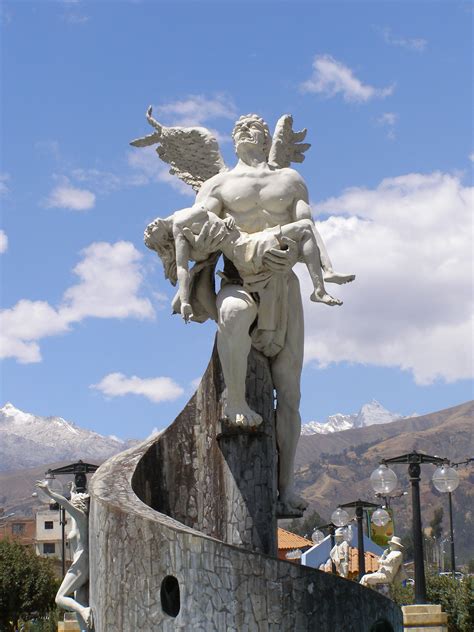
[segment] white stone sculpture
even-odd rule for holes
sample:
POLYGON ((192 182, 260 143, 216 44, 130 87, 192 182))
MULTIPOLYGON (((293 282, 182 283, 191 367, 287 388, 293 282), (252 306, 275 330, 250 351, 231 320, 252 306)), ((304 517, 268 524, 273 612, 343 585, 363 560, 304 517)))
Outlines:
POLYGON ((324 281, 340 284, 352 281, 355 275, 335 273, 323 242, 313 223, 306 185, 297 172, 290 168, 291 162, 302 162, 309 145, 302 143, 307 131, 293 132, 291 115, 284 115, 278 122, 272 139, 267 124, 255 114, 244 115, 236 123, 232 135, 239 161, 232 170, 226 168, 215 139, 205 128, 166 128, 154 120, 150 107, 146 117, 156 132, 130 143, 138 147, 158 144, 157 152, 160 158, 171 165, 170 173, 175 174, 198 192, 193 208, 179 211, 165 220, 155 220, 147 229, 145 237, 146 245, 157 251, 163 262, 166 276, 173 283, 179 282, 179 292, 173 303, 174 309, 187 321, 203 322, 210 317, 218 322, 217 344, 226 386, 225 415, 230 422, 242 426, 258 426, 261 422, 260 416, 249 407, 245 399, 245 383, 248 354, 252 345, 270 359, 272 376, 277 396, 276 427, 279 456, 279 514, 300 514, 307 504, 294 493, 294 459, 301 426, 299 411, 301 374, 303 357, 303 313, 298 280, 292 268, 299 259, 307 264, 314 286, 313 300, 331 305, 342 304, 325 292, 324 281), (221 251, 231 263, 226 262, 220 291, 216 294, 214 288, 214 269, 221 251), (197 261, 192 270, 187 269, 189 260, 197 261))
POLYGON ((404 548, 399 537, 394 536, 388 541, 389 548, 385 550, 379 560, 379 567, 377 572, 364 575, 360 580, 360 584, 367 586, 375 586, 379 584, 391 584, 398 581, 402 582, 404 578, 403 559, 403 554, 404 548))
POLYGON ((345 533, 343 528, 338 528, 335 532, 335 544, 330 553, 330 557, 335 566, 337 574, 341 575, 343 577, 347 578, 349 574, 349 545, 345 538, 345 533))
POLYGON ((72 527, 68 535, 68 539, 73 553, 73 561, 66 574, 58 590, 55 600, 57 605, 64 610, 76 613, 81 630, 91 631, 94 629, 92 611, 88 604, 88 596, 87 585, 89 578, 89 550, 88 531, 89 495, 85 493, 78 493, 71 489, 71 501, 67 500, 64 496, 55 492, 49 488, 47 481, 37 481, 36 486, 44 491, 52 499, 63 507, 71 517, 72 527))

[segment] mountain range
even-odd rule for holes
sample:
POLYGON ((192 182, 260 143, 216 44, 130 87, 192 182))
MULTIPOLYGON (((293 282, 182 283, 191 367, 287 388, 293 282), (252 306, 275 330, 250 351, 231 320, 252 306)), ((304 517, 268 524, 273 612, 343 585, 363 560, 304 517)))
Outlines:
MULTIPOLYGON (((376 500, 368 478, 381 459, 414 451, 445 457, 456 463, 474 455, 474 435, 473 431, 474 401, 426 415, 403 418, 387 411, 377 403, 371 402, 355 415, 350 415, 352 427, 346 430, 307 434, 299 441, 295 464, 295 476, 297 491, 309 501, 310 509, 315 509, 327 521, 337 505, 360 498, 372 501, 376 500), (381 417, 372 413, 380 408, 385 411, 381 417)), ((0 508, 18 515, 32 515, 35 500, 31 497, 35 480, 43 477, 46 470, 79 459, 99 464, 113 454, 126 449, 135 442, 106 437, 79 427, 59 417, 39 417, 19 410, 7 403, 0 411, 0 471, 0 508)), ((459 468, 460 485, 452 495, 457 553, 460 559, 474 557, 472 534, 474 530, 474 473, 472 466, 459 468)), ((434 509, 440 506, 445 508, 445 533, 447 528, 447 499, 433 488, 431 481, 434 466, 422 466, 421 492, 423 520, 426 525, 432 517, 434 509)), ((407 533, 411 523, 410 496, 405 496, 393 501, 397 535, 407 533)), ((393 466, 399 478, 397 492, 408 491, 410 486, 405 465, 393 466)))
MULTIPOLYGON (((448 459, 452 462, 461 462, 474 455, 474 402, 472 401, 454 407, 425 415, 402 419, 394 423, 379 424, 332 433, 306 436, 299 442, 296 457, 295 481, 297 490, 327 522, 338 505, 362 498, 372 502, 376 501, 370 482, 370 475, 382 459, 406 454, 415 451, 448 459)), ((452 495, 457 556, 464 560, 474 558, 474 542, 472 538, 474 531, 474 468, 472 462, 469 466, 459 467, 460 484, 452 495)), ((446 496, 436 490, 431 481, 435 466, 428 464, 422 466, 420 490, 424 525, 428 525, 436 508, 444 507, 444 536, 448 528, 448 509, 446 496)), ((410 530, 411 520, 410 495, 392 500, 392 504, 395 514, 395 528, 397 535, 404 535, 410 530)), ((397 493, 410 490, 407 464, 392 466, 398 477, 397 493)))
POLYGON ((60 417, 44 417, 21 411, 12 404, 8 403, 0 409, 0 471, 7 471, 24 467, 25 468, 61 461, 72 461, 80 459, 84 461, 101 462, 113 455, 130 447, 131 443, 112 436, 106 437, 92 431, 84 429, 60 417))
POLYGON ((372 401, 362 406, 358 413, 352 414, 345 414, 339 413, 329 416, 324 422, 316 421, 311 421, 303 425, 302 424, 301 435, 326 434, 357 428, 361 428, 377 424, 385 424, 400 420, 417 416, 416 412, 406 418, 398 413, 393 413, 384 408, 377 400, 373 399, 372 401))

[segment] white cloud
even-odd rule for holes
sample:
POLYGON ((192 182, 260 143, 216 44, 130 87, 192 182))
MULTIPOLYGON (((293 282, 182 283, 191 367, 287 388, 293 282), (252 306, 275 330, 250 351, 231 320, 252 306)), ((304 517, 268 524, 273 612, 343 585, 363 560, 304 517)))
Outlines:
POLYGON ((0 173, 0 197, 4 197, 8 194, 9 190, 7 183, 10 179, 10 175, 7 173, 0 173))
POLYGON ((375 98, 384 98, 393 93, 394 85, 383 88, 376 88, 370 85, 362 83, 354 74, 351 69, 328 54, 316 56, 313 61, 313 74, 311 78, 303 83, 301 87, 304 92, 317 93, 329 97, 333 97, 338 94, 342 94, 345 101, 350 102, 366 102, 375 98))
POLYGON ((398 118, 398 114, 391 112, 386 112, 381 115, 377 120, 377 124, 383 127, 387 130, 387 137, 391 140, 395 140, 395 126, 397 122, 398 118))
POLYGON ((138 150, 130 151, 127 157, 129 166, 133 169, 135 173, 129 180, 130 185, 140 186, 154 182, 160 182, 168 184, 179 193, 187 196, 196 197, 193 189, 176 176, 169 173, 169 166, 161 161, 153 147, 146 147, 138 150))
POLYGON ((75 274, 80 278, 79 282, 66 290, 61 303, 56 308, 43 301, 32 301, 24 299, 11 308, 0 311, 1 350, 0 357, 12 357, 23 363, 38 362, 42 360, 38 341, 46 337, 68 332, 73 324, 79 322, 88 317, 103 318, 151 318, 154 314, 153 307, 148 299, 140 297, 139 293, 143 279, 140 264, 141 255, 130 242, 118 242, 114 244, 99 242, 92 244, 82 252, 82 259, 74 269, 75 274))
POLYGON ((92 187, 97 192, 106 194, 114 191, 120 189, 123 183, 118 175, 111 172, 103 171, 96 169, 88 169, 78 168, 72 170, 70 174, 73 179, 82 183, 87 183, 87 185, 92 187))
POLYGON ((68 178, 62 176, 60 184, 53 188, 49 196, 45 202, 45 206, 49 208, 62 208, 77 211, 89 210, 95 206, 96 197, 94 193, 86 189, 82 189, 71 185, 68 178))
POLYGON ((207 121, 218 118, 233 119, 237 116, 236 106, 231 98, 225 95, 217 95, 212 98, 208 98, 202 95, 190 95, 184 99, 160 105, 154 106, 153 110, 157 117, 163 116, 169 125, 184 126, 184 127, 201 126, 207 121))
POLYGON ((474 152, 472 152, 468 157, 471 162, 474 162, 474 152))
POLYGON ((473 307, 472 274, 471 270, 473 189, 463 185, 457 176, 439 172, 425 175, 415 173, 384 180, 374 189, 354 188, 315 206, 315 211, 333 215, 318 225, 334 261, 335 268, 357 273, 355 283, 341 287, 328 284, 327 289, 344 298, 345 304, 342 308, 315 306, 308 301, 310 290, 307 274, 302 273, 306 318, 306 361, 315 361, 320 367, 335 362, 351 362, 401 368, 412 372, 417 383, 428 384, 438 379, 451 382, 472 376, 473 307))
POLYGON ((420 38, 410 38, 394 36, 390 28, 389 27, 378 29, 382 35, 385 42, 390 45, 399 47, 403 48, 407 50, 418 52, 425 52, 427 45, 427 40, 420 38))
POLYGON ((180 397, 184 393, 184 389, 175 382, 170 377, 141 378, 134 376, 128 377, 119 372, 107 374, 98 384, 91 385, 91 388, 101 391, 105 395, 109 397, 118 397, 132 394, 143 396, 155 403, 174 400, 180 397))
POLYGON ((8 238, 4 230, 0 229, 0 254, 2 254, 6 252, 8 248, 8 238))

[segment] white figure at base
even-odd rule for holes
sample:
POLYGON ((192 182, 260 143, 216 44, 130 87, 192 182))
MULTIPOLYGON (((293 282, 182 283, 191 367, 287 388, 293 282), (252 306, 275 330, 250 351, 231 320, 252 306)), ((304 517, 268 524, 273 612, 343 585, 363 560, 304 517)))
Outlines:
POLYGON ((55 599, 57 605, 62 609, 76 613, 81 630, 89 632, 94 629, 91 609, 87 603, 87 585, 89 578, 89 556, 88 531, 89 495, 85 493, 78 493, 71 489, 71 501, 50 489, 46 481, 37 481, 36 486, 41 489, 56 502, 60 504, 71 517, 72 525, 68 538, 73 554, 73 561, 60 586, 55 599))
POLYGON ((345 538, 345 533, 343 528, 338 528, 335 532, 335 544, 330 553, 330 557, 336 568, 336 573, 345 578, 347 578, 349 574, 349 545, 345 538))
POLYGON ((399 537, 393 536, 388 543, 390 548, 385 550, 379 560, 379 567, 377 572, 364 575, 360 580, 360 584, 367 586, 375 586, 379 584, 391 584, 398 581, 402 582, 404 578, 403 559, 403 554, 404 548, 399 537))

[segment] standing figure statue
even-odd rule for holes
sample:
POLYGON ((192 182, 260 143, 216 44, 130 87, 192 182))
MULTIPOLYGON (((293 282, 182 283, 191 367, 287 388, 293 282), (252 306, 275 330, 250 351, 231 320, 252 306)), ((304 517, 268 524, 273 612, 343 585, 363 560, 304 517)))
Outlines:
POLYGON ((266 122, 255 114, 244 115, 236 122, 232 135, 238 159, 237 165, 230 170, 225 166, 215 138, 204 128, 164 127, 155 120, 150 107, 146 118, 156 131, 131 143, 138 148, 156 144, 159 157, 172 166, 170 172, 192 186, 198 193, 192 208, 179 211, 169 218, 152 222, 145 231, 145 243, 161 256, 167 278, 174 284, 179 281, 179 291, 173 302, 174 311, 181 314, 186 321, 204 322, 208 317, 216 320, 218 326, 217 345, 226 387, 224 413, 229 422, 241 426, 256 427, 262 419, 245 401, 245 385, 248 355, 252 345, 269 359, 273 382, 276 392, 276 429, 279 458, 279 516, 301 515, 307 504, 294 493, 294 460, 301 427, 299 408, 304 335, 303 312, 298 279, 292 269, 299 260, 307 264, 314 286, 312 300, 331 306, 343 303, 326 293, 323 282, 342 284, 353 280, 355 275, 335 273, 324 244, 313 222, 306 185, 300 175, 289 166, 293 162, 302 162, 309 144, 302 143, 307 131, 293 132, 292 117, 287 114, 279 119, 272 139, 266 122), (225 254, 221 288, 217 295, 214 288, 215 268, 220 252, 225 254), (187 269, 189 260, 197 261, 192 270, 187 269))
POLYGON ((71 488, 71 497, 70 501, 60 494, 55 492, 49 488, 47 481, 37 481, 36 486, 41 489, 53 500, 61 505, 71 517, 72 528, 67 537, 73 552, 73 561, 66 574, 60 586, 55 599, 57 605, 62 609, 76 613, 81 630, 89 632, 94 629, 91 609, 88 605, 89 555, 88 527, 89 494, 75 492, 74 487, 71 488))
POLYGON ((345 538, 345 533, 343 528, 337 528, 335 532, 335 544, 330 553, 330 557, 336 568, 336 573, 345 578, 349 577, 349 545, 345 538))
POLYGON ((376 572, 367 574, 361 578, 360 583, 365 586, 375 586, 379 584, 391 584, 395 582, 402 582, 405 578, 405 573, 403 567, 403 554, 404 548, 399 537, 393 536, 388 542, 389 548, 384 551, 379 559, 379 567, 376 572))

